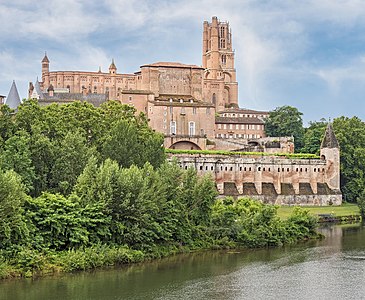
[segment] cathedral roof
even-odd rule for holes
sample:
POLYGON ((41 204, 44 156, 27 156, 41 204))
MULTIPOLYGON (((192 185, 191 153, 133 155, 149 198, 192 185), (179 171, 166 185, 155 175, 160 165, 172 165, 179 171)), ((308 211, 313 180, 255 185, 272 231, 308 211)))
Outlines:
POLYGON ((203 69, 202 67, 195 65, 189 65, 177 62, 157 62, 150 64, 142 65, 141 68, 144 67, 162 67, 179 68, 196 68, 203 69))
POLYGON ((329 123, 327 126, 324 136, 322 141, 321 148, 339 148, 339 144, 334 132, 333 129, 332 125, 329 123))
POLYGON ((16 86, 15 81, 13 81, 11 88, 7 97, 5 101, 5 104, 9 106, 12 109, 17 109, 20 104, 22 103, 16 86))

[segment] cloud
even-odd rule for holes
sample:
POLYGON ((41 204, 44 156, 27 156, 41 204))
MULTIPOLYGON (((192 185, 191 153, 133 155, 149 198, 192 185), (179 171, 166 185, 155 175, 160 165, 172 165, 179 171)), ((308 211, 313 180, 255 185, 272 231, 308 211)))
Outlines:
MULTIPOLYGON (((48 51, 52 70, 97 70, 99 65, 106 71, 113 56, 120 72, 132 72, 137 70, 139 65, 157 60, 170 60, 201 64, 201 33, 203 20, 210 20, 212 16, 218 16, 221 20, 230 22, 233 35, 241 105, 264 110, 283 104, 302 105, 310 114, 312 109, 293 99, 342 98, 348 91, 350 82, 352 90, 359 91, 364 79, 365 0, 309 0, 297 1, 287 0, 247 1, 237 0, 226 1, 216 0, 106 0, 102 1, 70 0, 6 0, 0 2, 1 36, 7 42, 0 45, 0 67, 3 76, 0 82, 0 88, 7 89, 13 79, 20 78, 25 92, 28 81, 34 80, 36 74, 40 75, 40 62, 44 50, 48 51)), ((357 95, 353 94, 354 102, 357 95)))

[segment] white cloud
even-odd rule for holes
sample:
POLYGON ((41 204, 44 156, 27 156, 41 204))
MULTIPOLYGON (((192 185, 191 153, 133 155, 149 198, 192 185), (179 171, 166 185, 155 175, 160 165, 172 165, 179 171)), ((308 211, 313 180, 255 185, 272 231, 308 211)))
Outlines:
MULTIPOLYGON (((293 95, 289 93, 289 82, 295 84, 298 99, 308 94, 308 82, 320 79, 321 84, 325 83, 332 94, 342 95, 348 81, 361 85, 364 79, 365 63, 359 53, 353 54, 350 49, 341 48, 341 57, 326 60, 317 52, 329 46, 318 39, 318 31, 324 36, 330 36, 334 47, 343 46, 339 37, 351 31, 352 38, 361 41, 365 26, 365 0, 305 0, 301 1, 283 0, 258 1, 254 0, 233 0, 229 1, 213 0, 171 0, 105 0, 101 1, 93 0, 39 0, 35 2, 28 0, 3 0, 0 4, 0 19, 2 23, 0 34, 6 42, 0 48, 0 67, 4 78, 0 83, 8 80, 9 87, 13 78, 27 78, 32 81, 40 71, 41 50, 48 50, 51 61, 51 69, 73 69, 96 70, 100 64, 104 70, 109 66, 111 57, 114 56, 119 70, 123 72, 128 64, 130 71, 135 71, 139 64, 152 61, 156 58, 172 57, 176 60, 188 63, 200 63, 202 20, 209 20, 215 15, 221 19, 229 21, 232 29, 240 93, 243 104, 250 103, 261 109, 276 106, 277 99, 281 97, 282 101, 290 101, 293 95), (274 83, 279 85, 280 95, 268 88, 274 83), (104 37, 106 42, 97 40, 104 37)), ((313 94, 319 91, 313 88, 313 94)), ((332 50, 328 55, 334 55, 332 50)), ((325 96, 326 91, 320 91, 325 96)))

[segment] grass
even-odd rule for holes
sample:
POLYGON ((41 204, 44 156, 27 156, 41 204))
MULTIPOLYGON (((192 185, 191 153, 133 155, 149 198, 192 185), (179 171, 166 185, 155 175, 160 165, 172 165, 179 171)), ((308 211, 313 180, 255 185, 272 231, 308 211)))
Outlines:
MULTIPOLYGON (((303 208, 308 209, 310 213, 314 215, 323 214, 332 214, 335 216, 340 217, 347 216, 360 215, 359 209, 357 205, 349 203, 346 203, 340 206, 303 206, 303 208)), ((281 206, 278 210, 278 216, 283 219, 285 219, 289 217, 289 216, 292 212, 294 208, 294 206, 281 206)))

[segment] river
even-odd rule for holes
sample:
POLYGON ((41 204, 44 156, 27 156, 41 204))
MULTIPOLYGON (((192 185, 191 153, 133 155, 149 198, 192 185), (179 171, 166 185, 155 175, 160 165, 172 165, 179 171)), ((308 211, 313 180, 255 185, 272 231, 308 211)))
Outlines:
POLYGON ((365 228, 359 225, 334 226, 320 229, 326 238, 320 241, 311 241, 281 248, 237 251, 213 251, 176 256, 152 262, 121 268, 48 277, 34 280, 29 279, 4 281, 0 283, 0 299, 29 300, 59 300, 78 299, 82 300, 157 299, 161 300, 174 299, 207 299, 211 300, 252 299, 365 299, 365 228))

